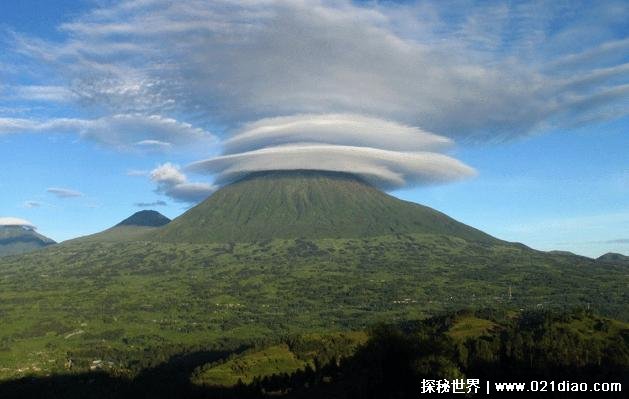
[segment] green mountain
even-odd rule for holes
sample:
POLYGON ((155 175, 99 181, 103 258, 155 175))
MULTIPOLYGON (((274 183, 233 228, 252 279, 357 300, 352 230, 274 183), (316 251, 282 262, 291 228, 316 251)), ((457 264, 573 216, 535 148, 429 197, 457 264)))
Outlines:
POLYGON ((599 262, 612 263, 629 265, 629 256, 627 256, 617 253, 611 253, 611 252, 603 255, 596 259, 599 262))
POLYGON ((54 241, 36 232, 34 229, 21 226, 0 226, 0 256, 20 254, 29 252, 54 244, 54 241))
POLYGON ((393 197, 369 185, 353 175, 341 173, 306 171, 256 173, 220 189, 203 202, 185 213, 166 226, 150 234, 150 239, 155 241, 196 243, 213 242, 247 242, 278 238, 350 238, 369 237, 393 234, 437 234, 482 242, 497 242, 494 238, 478 230, 463 224, 433 209, 393 197))
POLYGON ((142 210, 125 219, 116 225, 108 229, 98 233, 68 241, 69 242, 121 242, 142 240, 146 234, 152 232, 157 228, 165 225, 169 223, 170 219, 158 212, 153 210, 142 210))

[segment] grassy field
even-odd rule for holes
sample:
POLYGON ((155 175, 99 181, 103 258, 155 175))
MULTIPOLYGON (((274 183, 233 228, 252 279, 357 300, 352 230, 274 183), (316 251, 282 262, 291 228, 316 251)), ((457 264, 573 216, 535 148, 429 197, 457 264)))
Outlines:
POLYGON ((451 326, 447 333, 452 338, 457 341, 464 341, 467 339, 488 336, 498 328, 497 324, 489 320, 471 316, 467 316, 459 319, 451 326))
POLYGON ((301 369, 305 369, 307 365, 312 365, 306 361, 300 359, 292 352, 286 344, 282 344, 273 346, 237 357, 220 364, 207 368, 201 371, 192 378, 193 383, 201 385, 230 387, 242 383, 248 384, 252 383, 255 377, 267 377, 276 374, 288 373, 289 374, 301 369))

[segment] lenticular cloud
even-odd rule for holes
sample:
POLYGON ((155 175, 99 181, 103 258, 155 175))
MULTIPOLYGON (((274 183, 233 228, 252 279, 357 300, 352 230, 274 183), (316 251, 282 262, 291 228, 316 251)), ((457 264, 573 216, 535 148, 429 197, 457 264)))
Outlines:
POLYGON ((410 186, 452 181, 475 175, 475 170, 455 159, 441 153, 453 143, 450 139, 412 127, 385 120, 360 115, 344 114, 300 115, 286 117, 268 118, 247 125, 235 135, 225 142, 223 155, 191 164, 188 170, 215 175, 217 184, 226 184, 254 172, 277 170, 318 170, 351 173, 380 188, 387 190, 410 186))
POLYGON ((247 125, 224 144, 225 153, 229 154, 260 149, 278 145, 300 143, 310 143, 344 145, 376 148, 397 151, 425 151, 440 150, 452 146, 452 141, 448 138, 427 132, 420 129, 376 118, 359 115, 343 114, 326 114, 324 115, 299 115, 287 117, 268 118, 247 125))

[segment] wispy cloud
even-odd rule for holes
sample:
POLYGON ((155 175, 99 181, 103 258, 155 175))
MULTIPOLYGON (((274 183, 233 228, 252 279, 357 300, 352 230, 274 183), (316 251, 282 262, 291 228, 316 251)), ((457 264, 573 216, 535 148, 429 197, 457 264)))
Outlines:
POLYGON ((73 93, 68 87, 60 86, 34 85, 24 85, 20 86, 9 87, 5 90, 10 98, 11 97, 22 100, 38 101, 47 102, 69 102, 77 100, 78 96, 73 93))
POLYGON ((615 239, 613 240, 609 240, 604 242, 604 243, 613 244, 629 244, 629 239, 615 239))
POLYGON ((139 207, 145 208, 159 206, 166 206, 168 205, 165 201, 159 200, 152 202, 138 202, 134 204, 134 206, 139 207))
POLYGON ((138 146, 151 149, 162 150, 168 149, 172 147, 172 143, 156 140, 143 140, 136 143, 134 145, 138 146))
POLYGON ((46 192, 47 192, 54 195, 58 198, 73 198, 80 197, 84 196, 84 194, 78 191, 72 189, 55 187, 51 187, 46 190, 46 192))
MULTIPOLYGON (((397 120, 453 137, 493 139, 525 134, 547 122, 568 120, 585 110, 579 104, 587 103, 586 112, 593 112, 619 99, 600 95, 614 89, 617 83, 589 87, 565 86, 562 73, 569 65, 574 80, 587 79, 602 61, 608 69, 621 66, 623 57, 611 50, 624 48, 626 40, 602 36, 599 44, 564 46, 553 60, 540 64, 535 54, 527 53, 537 45, 544 52, 560 44, 544 22, 566 13, 566 7, 545 3, 532 12, 530 7, 502 5, 459 6, 460 20, 446 17, 446 5, 432 4, 433 20, 417 17, 425 37, 417 37, 401 28, 409 24, 397 24, 404 6, 359 6, 343 1, 194 1, 184 4, 158 0, 130 8, 123 4, 96 11, 62 26, 69 39, 58 44, 18 36, 19 51, 60 66, 72 81, 72 91, 85 100, 117 110, 135 110, 139 112, 165 112, 175 109, 203 114, 214 121, 235 124, 264 117, 300 113, 350 112, 397 120), (576 104, 571 97, 582 98, 576 104)), ((575 26, 586 20, 603 28, 608 21, 597 21, 592 17, 607 4, 585 8, 581 17, 570 16, 565 23, 575 26)), ((627 71, 617 70, 617 76, 627 79, 627 71)), ((412 14, 413 5, 405 9, 412 14)))
POLYGON ((511 231, 521 233, 534 233, 552 230, 556 231, 558 236, 563 233, 567 233, 577 231, 584 231, 590 229, 603 229, 613 224, 617 225, 629 222, 629 212, 616 212, 612 213, 592 215, 560 218, 551 218, 544 220, 533 221, 511 226, 511 231))
POLYGON ((43 206, 44 205, 42 202, 38 201, 32 201, 28 200, 30 201, 26 201, 23 203, 23 207, 28 208, 38 208, 43 206))
MULTIPOLYGON (((64 39, 55 42, 13 33, 14 51, 59 72, 54 83, 44 82, 20 89, 24 98, 57 100, 64 97, 103 115, 94 119, 0 119, 0 132, 69 130, 112 147, 154 150, 177 148, 212 137, 202 126, 220 126, 226 140, 222 157, 193 164, 195 169, 218 174, 218 182, 243 173, 277 167, 340 170, 360 174, 385 187, 455 180, 473 174, 472 169, 430 147, 449 143, 488 142, 507 140, 557 127, 574 127, 628 115, 629 73, 626 55, 629 11, 615 2, 559 2, 473 3, 457 1, 359 4, 344 0, 276 0, 260 1, 194 0, 183 2, 153 0, 108 3, 59 27, 64 39), (194 127, 179 120, 195 121, 194 127)), ((209 187, 183 182, 178 189, 205 193, 209 187)), ((173 194, 176 187, 160 183, 161 192, 173 194)))
POLYGON ((128 170, 126 173, 127 176, 145 176, 149 175, 150 171, 143 170, 131 169, 132 170, 128 170))
POLYGON ((55 118, 44 120, 37 120, 21 118, 0 118, 0 135, 32 132, 59 133, 75 133, 86 139, 90 139, 105 145, 123 149, 135 148, 166 149, 177 146, 203 145, 203 142, 210 144, 216 139, 209 132, 186 123, 180 122, 174 119, 155 115, 125 114, 118 114, 91 120, 71 118, 55 118))

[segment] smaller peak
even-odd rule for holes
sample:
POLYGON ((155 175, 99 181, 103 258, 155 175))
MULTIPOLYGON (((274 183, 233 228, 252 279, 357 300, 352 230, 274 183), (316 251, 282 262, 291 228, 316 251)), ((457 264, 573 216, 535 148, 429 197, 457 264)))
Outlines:
POLYGON ((629 256, 624 255, 617 253, 610 252, 601 256, 596 259, 597 261, 614 262, 629 262, 629 256))
POLYGON ((171 220, 165 216, 158 212, 154 210, 143 210, 133 214, 133 215, 119 223, 114 227, 125 226, 138 226, 155 227, 159 227, 168 224, 171 220))

